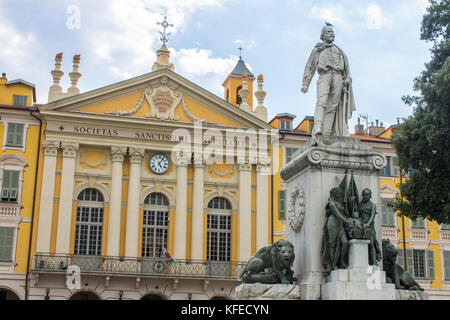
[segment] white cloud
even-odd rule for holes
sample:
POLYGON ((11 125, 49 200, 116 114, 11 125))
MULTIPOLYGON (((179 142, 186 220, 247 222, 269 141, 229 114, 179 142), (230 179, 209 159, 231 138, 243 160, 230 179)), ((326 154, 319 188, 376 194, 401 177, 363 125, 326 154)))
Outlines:
POLYGON ((332 4, 325 7, 316 7, 316 6, 311 9, 311 12, 314 18, 324 20, 328 22, 342 22, 343 10, 341 6, 332 4))
POLYGON ((382 12, 381 8, 377 5, 373 4, 370 4, 364 11, 364 15, 367 16, 366 25, 368 29, 379 29, 384 25, 389 23, 390 19, 385 16, 382 12))
MULTIPOLYGON (((165 14, 168 18, 168 22, 175 26, 167 28, 167 32, 173 35, 183 30, 188 15, 199 9, 210 6, 220 6, 223 0, 186 0, 182 1, 170 0, 130 0, 126 1, 118 0, 107 0, 94 3, 102 13, 98 16, 92 8, 87 12, 82 8, 82 19, 86 17, 87 23, 82 24, 82 29, 86 26, 85 31, 90 46, 99 59, 99 65, 109 65, 114 64, 114 68, 104 67, 113 76, 118 76, 128 74, 139 74, 150 71, 152 65, 155 60, 155 51, 160 48, 159 31, 163 29, 156 23, 163 21, 165 14)), ((89 6, 93 6, 90 1, 89 6)))
POLYGON ((202 85, 208 90, 220 96, 221 96, 223 90, 221 85, 236 64, 238 59, 235 55, 228 58, 212 57, 212 51, 208 50, 195 48, 196 49, 182 49, 178 51, 171 50, 171 62, 173 62, 175 66, 175 71, 180 74, 187 77, 191 80, 195 82, 201 79, 202 85))

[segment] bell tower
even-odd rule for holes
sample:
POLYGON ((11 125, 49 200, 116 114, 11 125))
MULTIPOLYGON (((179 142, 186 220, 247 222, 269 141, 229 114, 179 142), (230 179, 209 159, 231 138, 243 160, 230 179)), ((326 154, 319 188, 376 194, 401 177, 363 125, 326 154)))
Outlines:
MULTIPOLYGON (((222 85, 224 88, 224 99, 230 103, 236 106, 242 105, 243 99, 242 100, 244 94, 248 97, 246 103, 248 104, 249 108, 244 107, 248 112, 252 112, 253 108, 253 84, 255 77, 251 71, 246 66, 241 54, 240 53, 239 59, 236 65, 230 74, 226 78, 222 85), (244 92, 240 92, 242 88, 244 92), (248 90, 250 92, 245 92, 248 90)), ((241 46, 238 50, 242 51, 241 46)))

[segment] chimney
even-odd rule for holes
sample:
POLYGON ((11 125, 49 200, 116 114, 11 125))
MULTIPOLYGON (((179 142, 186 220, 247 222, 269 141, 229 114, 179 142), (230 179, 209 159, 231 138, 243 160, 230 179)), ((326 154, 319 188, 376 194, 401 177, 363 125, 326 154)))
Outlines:
POLYGON ((7 81, 6 74, 7 73, 2 73, 0 80, 0 85, 5 85, 7 81))
POLYGON ((61 65, 63 53, 61 52, 56 55, 55 60, 55 67, 51 72, 51 73, 53 80, 53 84, 49 89, 48 102, 50 102, 58 99, 62 97, 62 88, 60 85, 60 80, 64 73, 61 69, 61 65))
POLYGON ((258 104, 254 112, 257 117, 266 122, 267 122, 267 108, 263 105, 265 96, 266 96, 266 92, 263 89, 263 76, 261 73, 257 78, 257 91, 254 92, 256 98, 258 102, 258 104))
POLYGON ((80 92, 79 88, 77 86, 78 81, 82 74, 78 72, 78 70, 80 62, 80 55, 78 54, 79 55, 74 55, 73 60, 73 71, 69 73, 69 76, 71 80, 71 87, 69 87, 67 92, 69 97, 70 96, 81 93, 80 92))
POLYGON ((360 123, 360 118, 358 118, 358 123, 355 127, 355 134, 360 135, 365 135, 364 129, 364 125, 360 123))
POLYGON ((379 122, 380 121, 376 120, 376 126, 373 125, 373 121, 368 129, 369 129, 369 136, 377 136, 382 133, 385 129, 382 125, 382 122, 380 126, 378 124, 379 122))
POLYGON ((239 95, 240 95, 242 99, 242 103, 238 107, 250 113, 251 111, 252 113, 251 106, 247 104, 248 98, 250 91, 248 88, 248 74, 246 73, 245 72, 242 76, 242 87, 239 91, 239 95))

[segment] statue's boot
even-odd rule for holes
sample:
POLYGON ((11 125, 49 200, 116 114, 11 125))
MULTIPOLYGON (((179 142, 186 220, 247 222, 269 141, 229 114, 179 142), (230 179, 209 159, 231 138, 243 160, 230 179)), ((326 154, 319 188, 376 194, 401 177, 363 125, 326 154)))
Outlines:
POLYGON ((314 119, 314 126, 312 131, 312 135, 314 138, 314 136, 323 134, 323 126, 324 106, 320 105, 317 105, 315 110, 314 119))

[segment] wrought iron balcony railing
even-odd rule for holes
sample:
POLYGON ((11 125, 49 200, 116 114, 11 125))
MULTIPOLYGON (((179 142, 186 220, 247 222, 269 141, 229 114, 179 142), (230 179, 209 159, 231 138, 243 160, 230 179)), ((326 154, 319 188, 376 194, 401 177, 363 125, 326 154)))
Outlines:
POLYGON ((49 254, 37 253, 34 257, 33 261, 32 272, 41 273, 66 273, 67 267, 71 265, 75 265, 79 267, 82 274, 115 275, 144 276, 155 277, 178 278, 236 280, 240 272, 245 266, 245 262, 200 261, 198 260, 176 260, 171 264, 165 264, 161 258, 130 258, 124 257, 100 256, 49 254))

